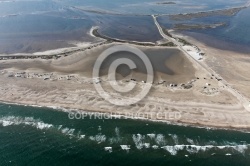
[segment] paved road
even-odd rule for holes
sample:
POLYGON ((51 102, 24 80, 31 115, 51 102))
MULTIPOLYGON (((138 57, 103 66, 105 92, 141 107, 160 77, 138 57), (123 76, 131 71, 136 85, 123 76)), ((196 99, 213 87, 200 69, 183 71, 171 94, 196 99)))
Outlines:
MULTIPOLYGON (((183 47, 182 43, 178 42, 176 39, 172 38, 171 37, 166 35, 163 31, 163 30, 159 24, 157 20, 155 15, 152 15, 154 22, 158 29, 162 37, 174 43, 187 57, 189 59, 193 62, 196 63, 206 70, 206 71, 212 75, 212 73, 215 77, 219 78, 223 78, 221 76, 204 63, 205 62, 199 61, 197 60, 190 55, 183 47)), ((223 80, 218 83, 222 86, 223 86, 237 98, 245 109, 246 109, 246 111, 250 112, 250 102, 246 97, 241 94, 236 90, 232 87, 230 85, 226 80, 222 79, 223 80)))

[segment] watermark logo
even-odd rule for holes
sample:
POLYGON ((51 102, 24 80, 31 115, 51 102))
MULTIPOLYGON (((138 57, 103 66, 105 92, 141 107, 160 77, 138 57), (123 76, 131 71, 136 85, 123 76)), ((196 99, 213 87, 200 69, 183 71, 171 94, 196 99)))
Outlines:
POLYGON ((93 80, 95 80, 94 87, 95 85, 96 90, 102 98, 103 98, 107 101, 115 105, 121 106, 125 106, 137 103, 141 100, 147 95, 151 88, 153 81, 154 77, 154 73, 152 65, 150 61, 146 55, 139 49, 131 46, 125 45, 117 45, 111 47, 107 49, 103 52, 101 54, 97 59, 94 65, 93 72, 93 80), (134 90, 136 83, 135 81, 129 81, 126 86, 121 86, 117 81, 116 76, 116 72, 115 72, 120 65, 126 65, 128 66, 130 70, 136 69, 137 67, 135 63, 130 59, 125 57, 116 59, 110 64, 107 77, 108 81, 115 92, 121 94, 119 95, 123 97, 117 97, 115 94, 111 93, 106 89, 102 87, 102 83, 103 82, 99 81, 100 77, 100 73, 101 67, 104 61, 111 55, 120 52, 126 52, 131 53, 136 56, 140 58, 144 64, 146 68, 146 72, 147 78, 146 80, 141 87, 141 88, 140 92, 136 95, 132 97, 123 96, 123 94, 128 93, 134 90))
POLYGON ((126 112, 121 114, 116 112, 111 113, 107 113, 89 112, 78 112, 70 111, 68 114, 68 118, 72 120, 82 120, 87 119, 94 120, 107 119, 105 120, 112 119, 151 119, 168 121, 169 120, 177 120, 181 119, 181 113, 179 112, 149 112, 147 113, 143 112, 137 113, 139 112, 126 112))

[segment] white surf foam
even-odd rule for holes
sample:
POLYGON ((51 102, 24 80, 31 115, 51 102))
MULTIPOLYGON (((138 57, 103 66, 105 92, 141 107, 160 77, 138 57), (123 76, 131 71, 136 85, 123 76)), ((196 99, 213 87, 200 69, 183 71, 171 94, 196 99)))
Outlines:
POLYGON ((73 136, 74 136, 74 133, 75 129, 66 128, 62 128, 64 129, 61 129, 61 132, 66 135, 73 136))
POLYGON ((192 139, 188 138, 186 139, 188 143, 193 144, 194 144, 194 141, 192 139))
POLYGON ((147 134, 147 136, 151 139, 155 139, 155 134, 147 134))
POLYGON ((120 146, 122 150, 126 150, 126 151, 130 150, 130 145, 120 145, 120 146))
POLYGON ((152 148, 154 149, 158 149, 160 147, 156 145, 153 145, 152 148))
POLYGON ((175 134, 169 134, 169 137, 170 135, 173 140, 175 144, 179 144, 178 141, 178 136, 175 134))
POLYGON ((165 136, 162 134, 157 134, 155 138, 155 142, 159 145, 165 145, 166 143, 165 136))
POLYGON ((51 124, 45 123, 42 121, 38 119, 34 119, 33 117, 28 117, 22 118, 24 117, 9 116, 5 116, 7 117, 1 117, 0 120, 0 125, 2 125, 4 127, 15 125, 27 125, 35 127, 38 129, 42 130, 51 128, 54 126, 51 124))
POLYGON ((135 135, 134 133, 132 136, 134 142, 137 149, 141 149, 145 146, 144 142, 145 136, 140 134, 135 135))
POLYGON ((47 124, 42 122, 38 122, 36 126, 37 128, 42 130, 45 129, 51 128, 54 126, 51 124, 47 124))
POLYGON ((107 151, 111 153, 112 151, 112 147, 105 147, 105 149, 104 147, 105 151, 107 151))
POLYGON ((144 143, 144 147, 146 148, 150 148, 150 143, 144 143))
POLYGON ((105 137, 107 136, 100 134, 98 134, 94 136, 90 136, 89 139, 93 141, 95 141, 99 143, 105 142, 107 138, 105 137))
POLYGON ((61 130, 62 126, 63 125, 59 125, 57 129, 60 130, 61 130))
POLYGON ((80 139, 84 139, 85 137, 85 135, 80 135, 79 137, 80 139))
MULTIPOLYGON (((57 130, 63 134, 66 135, 73 137, 77 137, 79 135, 74 135, 75 129, 65 128, 64 129, 62 125, 57 126, 51 125, 53 124, 46 123, 42 121, 39 119, 35 119, 32 117, 21 117, 11 116, 7 116, 5 117, 1 117, 0 120, 0 125, 2 125, 4 127, 16 125, 22 125, 31 126, 40 130, 44 130, 53 129, 53 128, 57 130)), ((81 139, 84 138, 82 134, 80 137, 81 139)))
POLYGON ((237 145, 233 146, 229 145, 221 146, 205 145, 206 146, 192 145, 176 145, 172 146, 164 146, 160 148, 167 150, 171 155, 175 155, 179 152, 177 151, 185 150, 191 154, 197 153, 200 152, 204 152, 211 149, 218 150, 234 150, 240 153, 244 154, 246 150, 248 150, 249 145, 237 145))

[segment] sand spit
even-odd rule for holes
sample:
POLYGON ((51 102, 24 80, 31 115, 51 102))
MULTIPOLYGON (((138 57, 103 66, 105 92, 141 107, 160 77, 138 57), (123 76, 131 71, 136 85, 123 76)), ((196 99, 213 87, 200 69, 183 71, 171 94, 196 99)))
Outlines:
POLYGON ((168 5, 177 4, 175 2, 171 2, 168 1, 164 2, 156 2, 156 4, 161 5, 168 5))
MULTIPOLYGON (((136 46, 144 51, 149 57, 154 56, 161 56, 162 53, 169 54, 160 61, 164 61, 163 66, 159 65, 159 58, 152 62, 156 66, 156 78, 153 84, 153 87, 148 96, 139 103, 126 107, 121 107, 113 105, 109 103, 97 95, 93 84, 96 83, 92 78, 92 65, 99 53, 108 47, 116 44, 109 44, 100 46, 81 52, 77 52, 69 56, 58 59, 42 59, 4 60, 0 61, 0 100, 2 101, 29 105, 48 106, 89 111, 107 113, 115 113, 123 115, 138 113, 138 118, 175 123, 180 123, 200 126, 242 129, 249 129, 250 125, 250 113, 246 111, 239 101, 227 88, 222 86, 219 80, 195 63, 192 62, 176 48, 148 47, 136 46), (176 119, 171 116, 164 116, 171 113, 182 115, 176 119), (168 73, 170 68, 173 73, 168 73)), ((104 72, 100 79, 103 86, 109 92, 116 97, 129 97, 139 92, 145 83, 143 81, 144 76, 143 69, 121 77, 120 83, 125 84, 130 81, 136 81, 136 87, 133 92, 127 96, 118 96, 112 89, 104 72)), ((119 76, 124 73, 118 73, 119 76)))
POLYGON ((177 21, 184 20, 189 20, 195 18, 199 18, 213 16, 232 16, 236 14, 243 9, 248 8, 245 6, 241 7, 233 8, 218 10, 209 11, 205 12, 189 13, 185 14, 171 15, 169 16, 171 20, 179 20, 177 21))
POLYGON ((46 51, 42 52, 38 52, 31 54, 25 54, 21 53, 15 54, 0 54, 0 60, 22 59, 60 59, 58 58, 69 56, 73 54, 73 53, 80 52, 97 47, 102 45, 106 45, 110 43, 115 43, 132 44, 142 46, 146 46, 151 47, 155 46, 168 47, 175 47, 175 45, 167 40, 162 40, 155 42, 157 43, 147 42, 129 41, 111 38, 110 37, 99 34, 98 29, 99 27, 95 26, 97 27, 92 27, 89 32, 89 35, 96 38, 100 42, 92 43, 71 43, 78 46, 76 47, 64 48, 46 51))
POLYGON ((4 60, 19 59, 57 59, 61 57, 65 57, 77 52, 82 51, 83 51, 97 47, 101 45, 107 44, 111 42, 104 40, 94 44, 86 43, 77 43, 78 46, 76 47, 59 49, 46 51, 42 52, 38 52, 31 54, 20 54, 22 53, 16 54, 0 54, 0 60, 4 60))
POLYGON ((145 46, 165 46, 174 47, 175 45, 171 42, 167 40, 162 39, 162 40, 157 41, 156 43, 150 42, 145 42, 133 41, 123 40, 115 38, 113 38, 100 34, 98 30, 100 28, 98 27, 92 27, 90 33, 90 35, 98 38, 104 39, 110 42, 114 42, 125 43, 138 45, 145 46))
POLYGON ((219 23, 215 24, 175 24, 174 27, 175 30, 185 30, 200 29, 208 29, 215 28, 219 27, 224 26, 227 24, 225 23, 219 23))

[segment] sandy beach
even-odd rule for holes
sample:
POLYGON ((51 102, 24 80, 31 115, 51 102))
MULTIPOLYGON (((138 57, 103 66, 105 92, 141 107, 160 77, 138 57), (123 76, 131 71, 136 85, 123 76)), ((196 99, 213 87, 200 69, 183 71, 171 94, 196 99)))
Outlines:
MULTIPOLYGON (((82 52, 78 52, 66 57, 62 57, 58 59, 51 59, 47 60, 43 59, 3 60, 0 61, 0 80, 1 84, 0 93, 1 93, 0 100, 6 102, 43 106, 50 106, 87 111, 117 113, 124 115, 130 113, 142 113, 140 118, 147 118, 146 114, 151 114, 162 113, 161 116, 149 117, 153 120, 158 120, 168 122, 194 125, 208 127, 243 129, 249 129, 250 125, 250 113, 246 111, 238 99, 212 75, 195 63, 191 61, 181 52, 177 48, 165 47, 151 47, 136 46, 147 54, 149 58, 153 56, 162 56, 163 52, 167 57, 160 60, 164 62, 162 68, 159 64, 159 61, 151 59, 156 71, 156 77, 149 95, 144 99, 138 103, 127 107, 121 107, 110 104, 99 96, 97 94, 93 84, 95 83, 92 78, 92 70, 95 60, 102 51, 109 47, 118 44, 114 43, 99 46, 82 52), (181 115, 179 119, 168 118, 164 117, 164 113, 177 113, 181 115), (170 86, 170 84, 176 84, 176 86, 170 86), (171 69, 172 73, 168 73, 171 69)), ((134 71, 130 74, 121 77, 120 82, 125 83, 132 80, 130 78, 136 79, 137 85, 134 93, 140 91, 143 85, 144 72, 140 71, 134 71)), ((107 81, 107 77, 104 72, 101 78, 105 90, 115 94, 107 81)))
POLYGON ((250 67, 249 62, 250 60, 249 55, 250 51, 249 48, 237 45, 234 45, 230 43, 219 41, 212 37, 206 35, 198 34, 193 34, 194 37, 188 36, 184 34, 175 34, 189 41, 193 44, 197 46, 205 52, 207 56, 205 60, 205 63, 225 79, 229 84, 243 95, 250 101, 250 88, 249 83, 250 77, 247 70, 250 67), (211 40, 214 43, 218 43, 217 48, 210 44, 211 40), (199 41, 198 42, 197 37, 199 37, 199 41))

